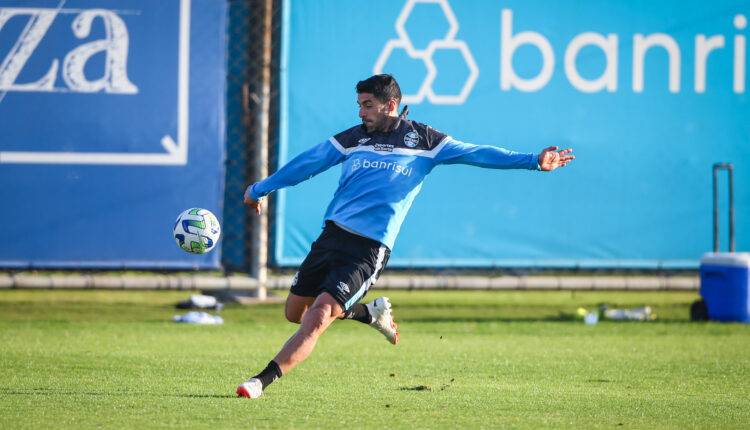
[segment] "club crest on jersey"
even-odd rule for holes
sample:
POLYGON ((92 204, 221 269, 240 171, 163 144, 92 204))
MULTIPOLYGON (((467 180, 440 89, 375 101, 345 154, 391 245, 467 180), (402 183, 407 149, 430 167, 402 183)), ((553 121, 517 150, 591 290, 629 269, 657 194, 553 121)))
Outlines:
POLYGON ((417 132, 415 131, 411 131, 404 136, 404 143, 407 147, 412 148, 416 147, 418 145, 419 141, 419 136, 417 132))

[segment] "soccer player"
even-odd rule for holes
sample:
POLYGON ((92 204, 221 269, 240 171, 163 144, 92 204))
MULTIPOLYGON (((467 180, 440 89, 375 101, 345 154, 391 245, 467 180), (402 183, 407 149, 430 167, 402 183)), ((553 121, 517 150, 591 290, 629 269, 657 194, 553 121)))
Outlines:
POLYGON ((310 355, 320 335, 337 319, 350 319, 371 325, 379 331, 393 344, 398 343, 399 337, 388 297, 381 297, 366 305, 359 302, 375 282, 386 265, 400 227, 425 177, 435 167, 442 164, 466 164, 495 169, 521 169, 550 171, 568 164, 574 159, 571 149, 546 148, 538 154, 513 152, 502 148, 463 143, 424 124, 406 119, 406 114, 398 115, 401 92, 396 80, 390 75, 380 74, 359 82, 356 87, 361 124, 341 132, 297 156, 271 176, 247 188, 243 200, 260 215, 262 198, 276 190, 295 185, 338 164, 342 164, 342 171, 337 190, 325 213, 323 230, 295 275, 285 306, 286 319, 301 325, 265 369, 239 386, 235 392, 240 396, 256 398, 275 380, 286 374, 310 355))

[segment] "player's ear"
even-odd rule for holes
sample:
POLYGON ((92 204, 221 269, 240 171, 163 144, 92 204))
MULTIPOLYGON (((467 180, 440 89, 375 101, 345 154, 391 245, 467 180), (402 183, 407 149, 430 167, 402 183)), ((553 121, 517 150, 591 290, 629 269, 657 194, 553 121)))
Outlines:
POLYGON ((396 112, 397 112, 398 107, 398 103, 395 98, 391 98, 388 102, 388 109, 389 113, 396 112))

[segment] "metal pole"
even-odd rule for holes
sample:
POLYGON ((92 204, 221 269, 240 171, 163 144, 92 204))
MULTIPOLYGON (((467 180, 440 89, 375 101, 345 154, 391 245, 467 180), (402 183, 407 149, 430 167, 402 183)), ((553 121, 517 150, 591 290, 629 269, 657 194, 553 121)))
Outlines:
POLYGON ((719 239, 718 232, 719 234, 718 215, 718 177, 719 163, 713 165, 713 182, 712 186, 713 196, 713 249, 714 253, 719 252, 719 239))
MULTIPOLYGON (((271 89, 272 37, 273 0, 263 0, 262 61, 260 76, 260 92, 258 96, 260 107, 257 113, 257 132, 255 138, 257 146, 255 154, 254 176, 256 181, 268 176, 268 156, 271 89)), ((252 214, 251 261, 250 273, 258 282, 257 297, 262 300, 267 298, 268 257, 268 205, 264 203, 261 215, 252 214)))
POLYGON ((727 164, 727 168, 729 177, 729 230, 730 240, 730 252, 735 253, 735 239, 734 218, 733 183, 733 168, 732 164, 727 164))
POLYGON ((730 163, 715 163, 713 166, 713 233, 714 253, 719 252, 719 241, 718 200, 718 174, 719 170, 727 170, 728 175, 729 195, 729 248, 730 252, 735 252, 734 200, 733 195, 733 165, 730 163))

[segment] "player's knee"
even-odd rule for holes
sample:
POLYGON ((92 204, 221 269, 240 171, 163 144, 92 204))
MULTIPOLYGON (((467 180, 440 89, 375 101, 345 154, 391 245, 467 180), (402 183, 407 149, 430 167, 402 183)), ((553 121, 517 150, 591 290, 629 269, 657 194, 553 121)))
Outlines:
POLYGON ((304 311, 302 312, 295 310, 286 309, 285 314, 285 316, 288 321, 292 323, 298 324, 301 322, 304 311))
POLYGON ((284 314, 286 319, 290 322, 298 324, 300 323, 307 309, 309 304, 305 300, 298 297, 290 294, 285 304, 284 314))

